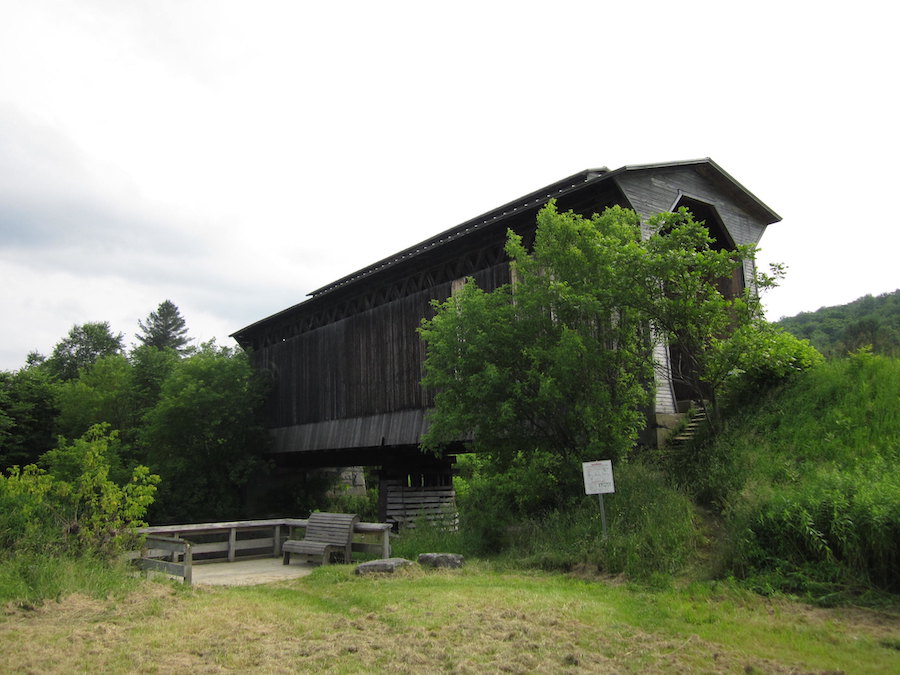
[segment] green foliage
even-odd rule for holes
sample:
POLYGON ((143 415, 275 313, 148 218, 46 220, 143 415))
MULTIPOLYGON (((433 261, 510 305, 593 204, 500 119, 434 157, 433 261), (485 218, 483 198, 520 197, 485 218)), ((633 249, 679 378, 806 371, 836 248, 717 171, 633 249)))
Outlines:
POLYGON ((119 354, 99 358, 93 365, 80 371, 77 377, 55 384, 56 400, 59 410, 55 425, 57 433, 69 438, 76 438, 96 424, 107 424, 118 432, 117 442, 117 456, 122 462, 113 465, 114 477, 118 480, 136 464, 149 462, 146 453, 140 446, 140 436, 144 423, 144 416, 158 401, 162 382, 173 370, 180 357, 172 350, 161 350, 151 347, 139 347, 133 351, 129 358, 119 354))
POLYGON ((801 340, 774 325, 761 320, 756 320, 739 328, 727 339, 716 341, 710 369, 716 373, 715 377, 722 383, 724 392, 733 398, 745 399, 784 383, 797 374, 820 364, 823 360, 822 355, 805 340, 801 340))
POLYGON ((33 464, 22 468, 14 467, 5 475, 0 472, 0 557, 24 551, 43 553, 62 548, 63 529, 58 521, 58 510, 56 502, 56 485, 54 480, 33 464))
POLYGON ((14 602, 28 609, 47 599, 57 600, 66 595, 77 593, 103 599, 117 596, 133 589, 137 581, 122 561, 103 559, 89 555, 78 556, 68 555, 47 555, 30 551, 21 551, 12 557, 0 557, 0 604, 14 602))
POLYGON ((632 309, 639 303, 640 287, 635 283, 642 251, 639 223, 636 214, 616 207, 588 220, 572 213, 559 214, 552 203, 540 212, 533 253, 528 253, 517 236, 510 233, 507 251, 512 260, 516 283, 486 294, 470 279, 459 294, 436 306, 437 315, 421 325, 420 333, 428 348, 423 386, 436 392, 435 408, 422 447, 436 452, 449 442, 471 438, 476 449, 489 452, 507 463, 524 448, 541 449, 571 460, 596 456, 618 458, 627 455, 645 421, 639 409, 649 401, 648 383, 652 378, 652 364, 642 315, 632 309))
POLYGON ((657 575, 669 575, 680 571, 688 561, 697 544, 697 533, 691 501, 685 494, 669 485, 665 475, 639 460, 620 466, 616 473, 616 493, 605 497, 609 513, 609 540, 595 551, 596 561, 601 568, 611 572, 622 572, 631 578, 650 579, 657 575))
POLYGON ((132 366, 123 354, 100 357, 92 366, 80 370, 77 376, 59 383, 56 390, 59 413, 56 423, 58 433, 70 438, 79 436, 96 424, 104 423, 126 435, 131 442, 132 431, 139 422, 141 411, 137 408, 132 383, 132 366))
MULTIPOLYGON (((460 531, 444 535, 457 547, 454 551, 478 555, 489 555, 521 565, 551 570, 570 570, 587 566, 607 573, 624 574, 633 579, 649 580, 678 572, 687 562, 695 547, 697 538, 691 502, 684 494, 670 486, 662 473, 640 460, 615 464, 616 493, 604 495, 609 534, 604 540, 597 496, 585 496, 582 489, 568 494, 564 505, 529 516, 530 507, 511 513, 505 507, 514 500, 509 493, 516 493, 519 498, 528 499, 541 480, 541 460, 530 466, 532 485, 502 480, 493 481, 479 469, 486 459, 475 457, 464 460, 469 478, 461 480, 459 489, 460 531)), ((420 538, 431 544, 428 528, 420 535, 418 526, 411 538, 417 543, 420 538)), ((541 491, 551 492, 558 484, 547 474, 541 491)), ((579 464, 571 470, 582 477, 579 464)), ((408 535, 402 531, 400 540, 408 535)))
POLYGON ((398 557, 414 560, 422 553, 447 552, 458 553, 470 559, 480 554, 479 543, 469 530, 461 529, 448 529, 437 521, 433 522, 423 518, 419 520, 414 528, 402 528, 398 535, 391 543, 392 555, 398 557))
POLYGON ((187 330, 186 323, 177 306, 168 299, 160 304, 155 312, 151 312, 147 318, 146 323, 139 321, 139 326, 142 332, 135 335, 142 345, 159 349, 171 349, 180 354, 189 353, 191 349, 188 345, 190 340, 187 336, 187 330))
POLYGON ((135 408, 143 412, 154 406, 159 399, 163 383, 177 366, 180 357, 174 349, 161 349, 145 346, 139 346, 132 350, 129 357, 132 368, 130 384, 135 408))
POLYGON ((55 441, 53 430, 57 410, 52 379, 45 370, 37 367, 28 367, 15 372, 0 372, 0 470, 16 465, 22 466, 35 462, 41 454, 52 448, 55 441))
POLYGON ((771 585, 776 579, 779 589, 828 595, 836 592, 857 591, 871 586, 900 593, 896 572, 900 565, 900 484, 895 465, 880 458, 851 468, 827 467, 799 485, 791 486, 776 485, 772 490, 735 506, 730 514, 732 530, 736 536, 732 553, 734 569, 739 575, 753 577, 757 586, 771 585))
POLYGON ((261 406, 266 390, 260 374, 253 370, 245 354, 207 342, 194 354, 181 360, 163 382, 158 401, 145 415, 139 438, 146 449, 150 465, 163 476, 163 481, 154 517, 155 522, 198 522, 239 516, 242 508, 244 488, 260 466, 260 456, 266 446, 267 438, 260 417, 261 406))
POLYGON ((76 378, 80 371, 93 365, 99 358, 123 353, 123 337, 121 333, 114 336, 108 322, 91 322, 80 325, 75 325, 70 331, 67 337, 57 343, 51 355, 43 365, 53 375, 63 381, 76 378))
MULTIPOLYGON (((109 466, 107 478, 117 485, 127 484, 137 466, 146 465, 166 479, 153 507, 153 519, 171 522, 205 518, 214 520, 245 516, 245 488, 256 471, 266 469, 259 460, 268 440, 259 418, 266 389, 260 375, 251 369, 245 354, 207 344, 195 353, 185 348, 184 325, 176 307, 167 301, 141 325, 149 342, 134 348, 126 358, 122 351, 122 334, 113 335, 107 323, 90 323, 74 327, 46 361, 38 355, 29 355, 30 366, 14 373, 0 373, 0 469, 36 463, 47 466, 63 481, 74 481, 84 458, 63 440, 54 451, 55 437, 88 438, 94 425, 104 425, 107 448, 103 461, 109 466), (170 347, 149 338, 164 334, 169 336, 170 347)), ((113 499, 108 493, 98 501, 113 499)))
POLYGON ((147 524, 142 520, 153 499, 159 478, 143 466, 136 466, 129 481, 121 486, 109 479, 111 446, 115 441, 115 432, 110 433, 105 426, 99 424, 69 446, 62 438, 59 447, 45 456, 52 472, 46 473, 32 464, 23 468, 13 467, 6 476, 0 474, 0 540, 4 550, 14 553, 29 552, 44 554, 62 552, 108 556, 132 546, 137 542, 136 528, 147 524))
POLYGON ((483 454, 458 458, 465 475, 455 479, 461 510, 461 527, 477 541, 476 548, 479 554, 495 554, 512 545, 507 535, 511 529, 532 518, 541 518, 545 514, 571 508, 583 498, 583 487, 580 461, 568 460, 548 451, 537 449, 530 452, 519 452, 507 458, 483 454))
POLYGON ((900 455, 900 362, 863 351, 848 359, 826 362, 792 378, 781 387, 758 397, 751 408, 744 402, 728 412, 724 434, 671 459, 676 473, 701 496, 718 504, 725 514, 730 543, 729 563, 734 574, 755 579, 756 587, 808 592, 818 597, 874 587, 898 592, 896 570, 900 564, 900 485, 896 468, 900 455))
POLYGON ((804 312, 792 317, 781 318, 777 323, 786 330, 800 338, 809 340, 815 347, 829 358, 842 357, 867 345, 877 354, 900 356, 900 290, 874 297, 870 294, 844 305, 821 308, 814 312, 804 312))

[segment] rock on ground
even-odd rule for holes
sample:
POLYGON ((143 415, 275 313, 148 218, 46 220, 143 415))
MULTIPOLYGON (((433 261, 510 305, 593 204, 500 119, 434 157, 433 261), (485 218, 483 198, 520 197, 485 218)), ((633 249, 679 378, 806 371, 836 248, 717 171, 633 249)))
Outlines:
POLYGON ((449 553, 424 553, 419 555, 418 560, 419 564, 424 566, 440 568, 461 568, 464 564, 464 558, 461 554, 449 553))
POLYGON ((358 565, 355 570, 355 574, 392 573, 403 567, 414 564, 410 560, 402 558, 387 558, 365 562, 358 565))

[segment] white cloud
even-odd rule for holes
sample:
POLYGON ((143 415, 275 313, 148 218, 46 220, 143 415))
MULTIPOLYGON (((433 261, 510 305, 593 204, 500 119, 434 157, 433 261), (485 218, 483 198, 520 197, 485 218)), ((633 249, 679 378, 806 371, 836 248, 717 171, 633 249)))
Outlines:
POLYGON ((33 347, 46 351, 75 323, 104 319, 126 334, 166 297, 178 303, 193 335, 203 339, 227 334, 303 299, 305 293, 468 218, 583 168, 710 156, 786 219, 763 238, 764 256, 790 265, 789 278, 768 299, 773 318, 898 287, 890 254, 899 240, 887 196, 893 194, 891 161, 899 149, 892 86, 897 55, 890 23, 875 3, 859 2, 852 13, 828 1, 809 13, 803 3, 555 3, 392 3, 198 2, 31 2, 4 4, 0 30, 0 258, 5 326, 0 368, 16 368, 33 347))

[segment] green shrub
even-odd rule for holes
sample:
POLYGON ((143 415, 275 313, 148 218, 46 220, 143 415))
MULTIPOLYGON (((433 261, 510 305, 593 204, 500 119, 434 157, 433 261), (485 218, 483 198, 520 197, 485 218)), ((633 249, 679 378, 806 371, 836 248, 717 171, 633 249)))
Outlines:
POLYGON ((503 459, 479 455, 460 458, 460 468, 463 473, 457 480, 461 528, 472 536, 479 554, 498 554, 510 545, 508 530, 519 523, 543 517, 547 513, 565 511, 583 497, 583 483, 581 475, 581 464, 551 452, 536 449, 530 452, 520 452, 503 459))
POLYGON ((741 327, 729 338, 722 342, 717 353, 717 368, 728 368, 728 374, 722 378, 725 399, 743 401, 773 387, 788 381, 798 374, 808 370, 822 363, 825 359, 808 341, 799 339, 773 324, 761 320, 741 327))
POLYGON ((13 466, 6 477, 0 472, 0 555, 27 552, 49 554, 62 548, 62 533, 56 518, 54 491, 55 484, 52 478, 33 465, 28 465, 23 470, 13 466))
POLYGON ((81 438, 68 445, 62 438, 51 465, 58 463, 66 468, 61 472, 65 479, 30 465, 21 470, 14 466, 6 476, 0 474, 0 541, 6 553, 30 552, 44 554, 63 552, 109 556, 134 545, 138 538, 135 529, 146 524, 142 519, 152 501, 158 479, 144 466, 135 467, 131 480, 121 487, 109 479, 110 463, 108 457, 110 443, 115 441, 115 432, 108 432, 106 425, 95 425, 81 438))
POLYGON ((633 579, 648 580, 656 576, 674 574, 686 563, 697 542, 691 500, 668 484, 664 475, 641 460, 615 465, 616 493, 604 496, 609 535, 604 539, 598 497, 584 495, 582 481, 565 494, 556 496, 557 503, 566 504, 538 514, 507 508, 509 503, 522 504, 511 498, 509 484, 491 482, 477 473, 467 480, 462 481, 460 544, 478 554, 492 554, 511 564, 553 570, 569 570, 586 565, 611 573, 623 573, 633 579))

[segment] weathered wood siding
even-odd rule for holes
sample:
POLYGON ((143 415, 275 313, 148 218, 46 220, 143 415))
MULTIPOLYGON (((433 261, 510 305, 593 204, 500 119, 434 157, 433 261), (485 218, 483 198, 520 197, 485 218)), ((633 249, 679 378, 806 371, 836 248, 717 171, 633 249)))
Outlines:
POLYGON ((677 404, 672 383, 670 360, 668 345, 660 341, 654 345, 653 356, 655 363, 656 394, 655 399, 655 412, 659 414, 677 414, 677 404))
POLYGON ((659 212, 671 210, 682 195, 697 199, 714 205, 735 244, 758 244, 767 224, 753 213, 752 205, 747 203, 747 198, 736 189, 728 189, 727 183, 715 179, 706 165, 630 172, 620 175, 616 179, 634 210, 646 219, 659 212))
MULTIPOLYGON (((300 448, 307 450, 389 444, 416 443, 424 427, 424 410, 432 404, 432 399, 419 385, 423 374, 424 346, 416 332, 422 318, 432 314, 431 300, 450 297, 452 280, 434 286, 266 346, 254 354, 255 363, 273 374, 274 390, 269 403, 270 426, 275 429, 276 449, 300 448)), ((508 281, 508 265, 499 264, 472 274, 481 287, 490 290, 508 281)))

